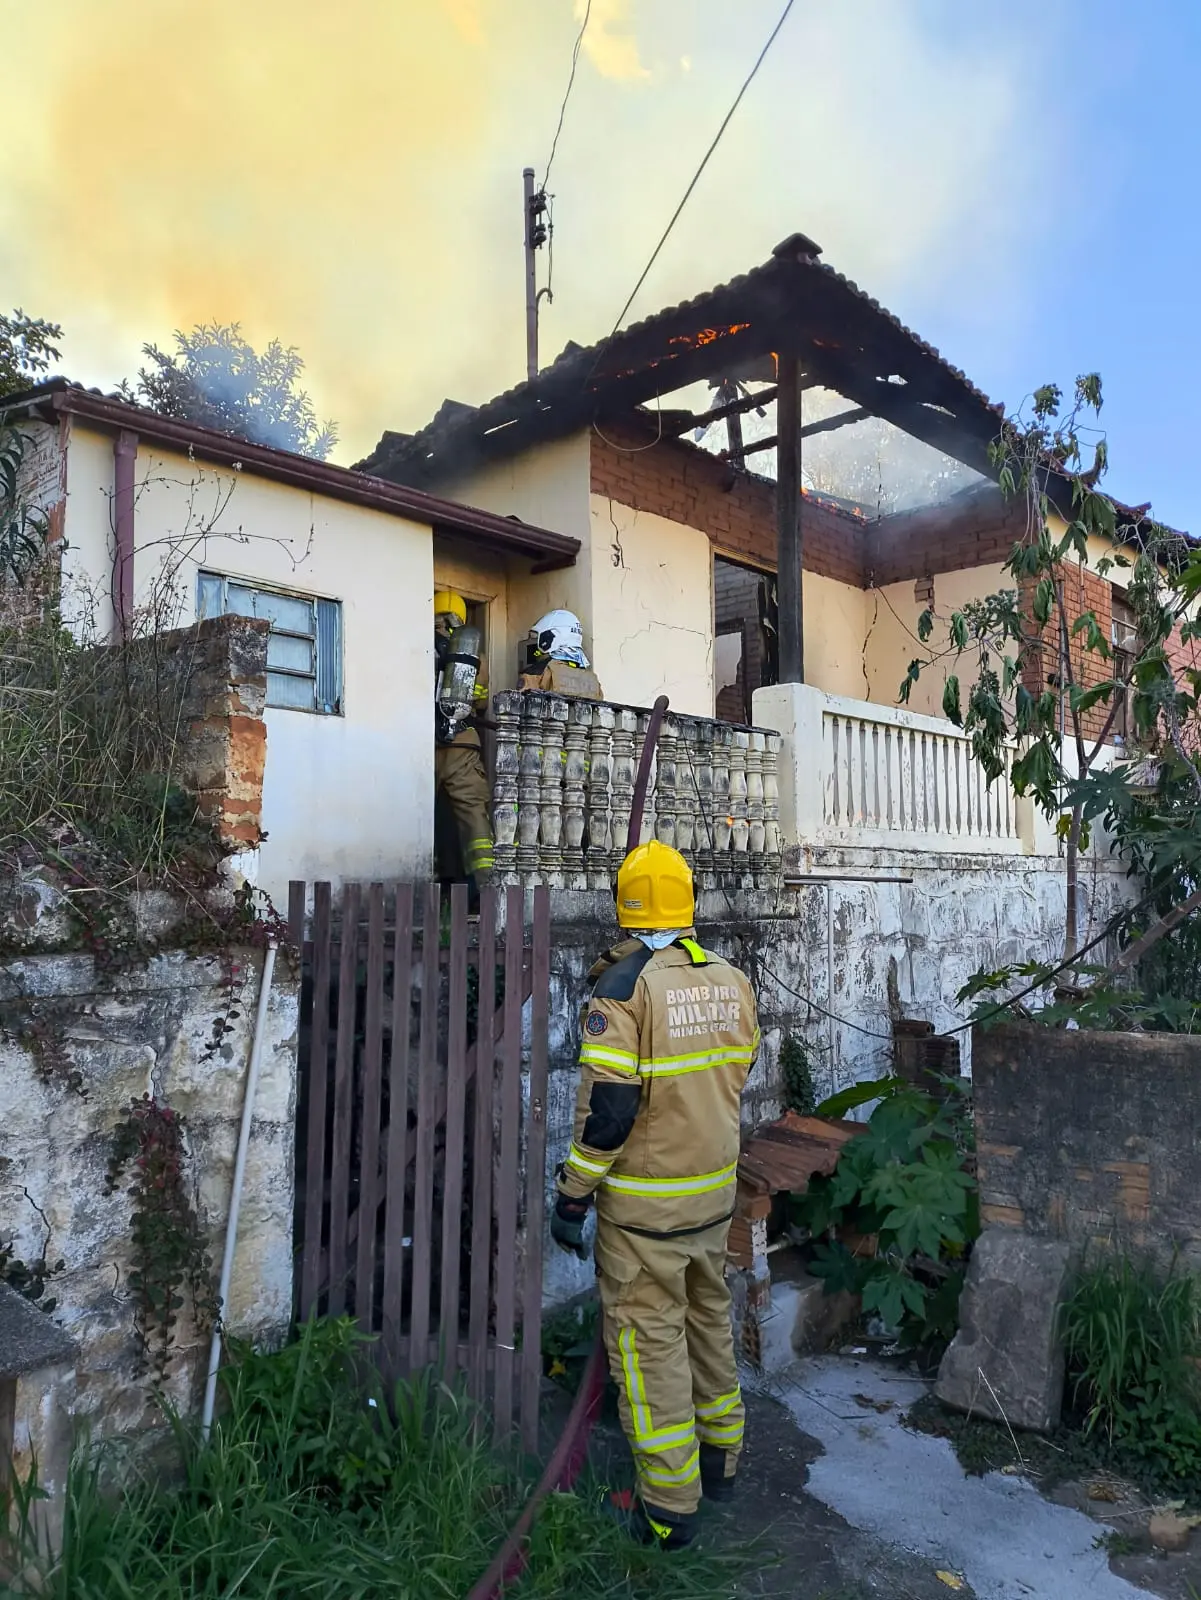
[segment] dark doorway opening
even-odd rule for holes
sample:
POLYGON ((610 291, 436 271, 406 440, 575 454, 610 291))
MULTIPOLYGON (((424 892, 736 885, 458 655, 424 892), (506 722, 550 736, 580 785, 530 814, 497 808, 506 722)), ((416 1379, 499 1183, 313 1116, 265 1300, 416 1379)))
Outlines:
POLYGON ((714 556, 715 625, 715 716, 726 721, 749 724, 753 721, 752 695, 755 689, 778 681, 775 575, 747 567, 720 556, 714 556))

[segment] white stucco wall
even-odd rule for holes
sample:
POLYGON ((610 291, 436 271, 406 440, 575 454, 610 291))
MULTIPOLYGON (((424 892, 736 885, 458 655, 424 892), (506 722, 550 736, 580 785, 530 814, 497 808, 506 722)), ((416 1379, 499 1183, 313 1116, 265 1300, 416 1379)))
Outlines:
POLYGON ((805 672, 807 682, 827 692, 862 698, 868 693, 863 668, 866 596, 863 590, 825 576, 806 571, 802 588, 805 672))
POLYGON ((607 699, 647 706, 661 693, 667 694, 675 711, 712 717, 714 701, 713 614, 713 557, 707 534, 649 512, 637 511, 601 496, 591 496, 592 593, 591 635, 594 664, 607 699))
MULTIPOLYGON (((429 871, 433 841, 432 634, 433 549, 431 529, 423 524, 143 446, 136 462, 135 605, 156 611, 161 627, 186 623, 196 617, 198 571, 202 568, 245 581, 342 602, 344 714, 327 715, 268 708, 268 737, 259 882, 282 906, 290 878, 388 878, 422 876, 429 871)), ((66 531, 69 569, 80 592, 89 583, 110 611, 112 440, 76 427, 69 458, 66 531)))
MULTIPOLYGON (((952 612, 1001 589, 1017 587, 1009 574, 998 564, 939 573, 934 576, 934 607, 938 622, 928 646, 918 643, 917 624, 926 603, 915 599, 915 580, 909 579, 864 592, 865 659, 871 692, 865 695, 862 672, 858 688, 848 692, 884 705, 897 705, 898 690, 912 660, 947 644, 947 623, 952 612)), ((970 648, 957 663, 952 655, 926 669, 911 692, 908 707, 915 712, 941 718, 943 692, 948 674, 958 674, 965 697, 968 684, 975 679, 976 651, 970 648)))

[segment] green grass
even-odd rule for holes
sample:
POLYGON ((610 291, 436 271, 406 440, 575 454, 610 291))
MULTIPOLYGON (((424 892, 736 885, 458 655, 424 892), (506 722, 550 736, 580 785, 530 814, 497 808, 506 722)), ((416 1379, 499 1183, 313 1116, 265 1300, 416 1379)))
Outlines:
MULTIPOLYGON (((157 1475, 128 1478, 119 1494, 110 1489, 115 1465, 112 1451, 79 1449, 71 1467, 62 1550, 34 1553, 28 1513, 32 1510, 29 1486, 19 1497, 26 1578, 7 1591, 64 1600, 302 1600, 462 1600, 498 1549, 524 1501, 528 1482, 477 1439, 475 1415, 463 1400, 430 1382, 399 1386, 390 1404, 367 1388, 360 1369, 360 1338, 347 1321, 308 1325, 297 1342, 274 1356, 240 1351, 226 1376, 228 1404, 207 1448, 178 1423, 181 1478, 168 1488, 157 1475)), ((702 1552, 676 1556, 632 1546, 586 1494, 552 1496, 535 1525, 527 1574, 511 1592, 515 1600, 729 1600, 735 1592, 740 1557, 702 1552)))

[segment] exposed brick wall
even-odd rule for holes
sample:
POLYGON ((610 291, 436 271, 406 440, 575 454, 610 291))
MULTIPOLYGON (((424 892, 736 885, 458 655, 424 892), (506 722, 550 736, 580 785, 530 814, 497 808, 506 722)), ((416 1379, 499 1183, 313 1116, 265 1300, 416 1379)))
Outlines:
MULTIPOLYGON (((707 533, 715 546, 763 568, 775 571, 777 541, 774 483, 734 471, 711 454, 674 438, 655 441, 654 431, 637 422, 605 423, 603 439, 594 429, 591 454, 591 490, 623 504, 689 525, 707 533)), ((865 524, 858 517, 806 495, 802 517, 805 569, 857 586, 863 585, 865 524)))
POLYGON ((881 587, 895 582, 932 576, 942 572, 1003 563, 1025 533, 1025 509, 1016 501, 1006 502, 997 487, 988 484, 956 496, 942 504, 893 515, 867 527, 865 542, 866 583, 881 587))
POLYGON ((21 422, 18 430, 27 443, 18 479, 19 502, 45 517, 45 554, 30 565, 20 585, 6 578, 0 585, 0 627, 20 626, 40 618, 57 591, 66 500, 66 475, 67 457, 65 443, 68 420, 59 425, 37 422, 21 422))
MULTIPOLYGON (((1071 630, 1077 620, 1090 610, 1094 613, 1106 643, 1111 643, 1112 607, 1112 587, 1109 581, 1076 564, 1067 564, 1061 570, 1065 610, 1068 622, 1069 656, 1073 679, 1078 686, 1086 688, 1107 680, 1113 675, 1113 663, 1087 647, 1085 629, 1072 637, 1071 630)), ((1058 675, 1060 663, 1060 626, 1058 608, 1053 608, 1051 616, 1042 633, 1042 642, 1028 658, 1023 677, 1025 687, 1034 695, 1052 686, 1049 680, 1058 675)), ((1100 735, 1110 714, 1112 702, 1099 702, 1083 713, 1081 719, 1084 737, 1094 740, 1100 735)), ((1031 616, 1034 583, 1024 579, 1019 588, 1023 611, 1031 616)), ((1066 725, 1070 734, 1072 721, 1068 712, 1066 725)))
POLYGON ((719 559, 714 564, 715 620, 717 635, 739 631, 745 625, 743 652, 738 683, 718 691, 716 713, 723 720, 738 722, 746 720, 745 684, 749 681, 752 689, 762 686, 764 651, 762 626, 759 621, 759 589, 762 578, 757 571, 719 559))
POLYGON ((1082 1251, 1097 1245, 1151 1254, 1167 1267, 1178 1249, 1184 1266, 1201 1269, 1201 1150, 1196 1137, 1196 1087, 1201 1071, 1201 1040, 1186 1035, 1068 1032, 1025 1026, 974 1034, 972 1054, 973 1097, 982 1219, 986 1225, 1006 1225, 1065 1240, 1082 1251))
POLYGON ((176 659, 187 676, 183 708, 185 730, 179 779, 197 796, 200 812, 214 821, 220 838, 239 849, 255 848, 262 839, 262 795, 267 743, 265 720, 267 637, 271 627, 264 619, 223 617, 157 636, 156 650, 176 659))

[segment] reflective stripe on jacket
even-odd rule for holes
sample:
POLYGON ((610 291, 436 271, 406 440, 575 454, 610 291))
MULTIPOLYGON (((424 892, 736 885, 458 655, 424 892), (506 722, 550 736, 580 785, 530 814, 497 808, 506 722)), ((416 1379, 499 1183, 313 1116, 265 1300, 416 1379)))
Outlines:
POLYGON ((599 1213, 619 1227, 654 1234, 688 1233, 728 1216, 733 1208, 740 1130, 740 1098, 760 1044, 754 995, 746 976, 719 957, 702 950, 689 932, 669 948, 652 953, 639 943, 617 947, 615 961, 602 965, 590 1003, 582 1019, 581 1070, 573 1137, 558 1187, 576 1198, 595 1192, 599 1213))

